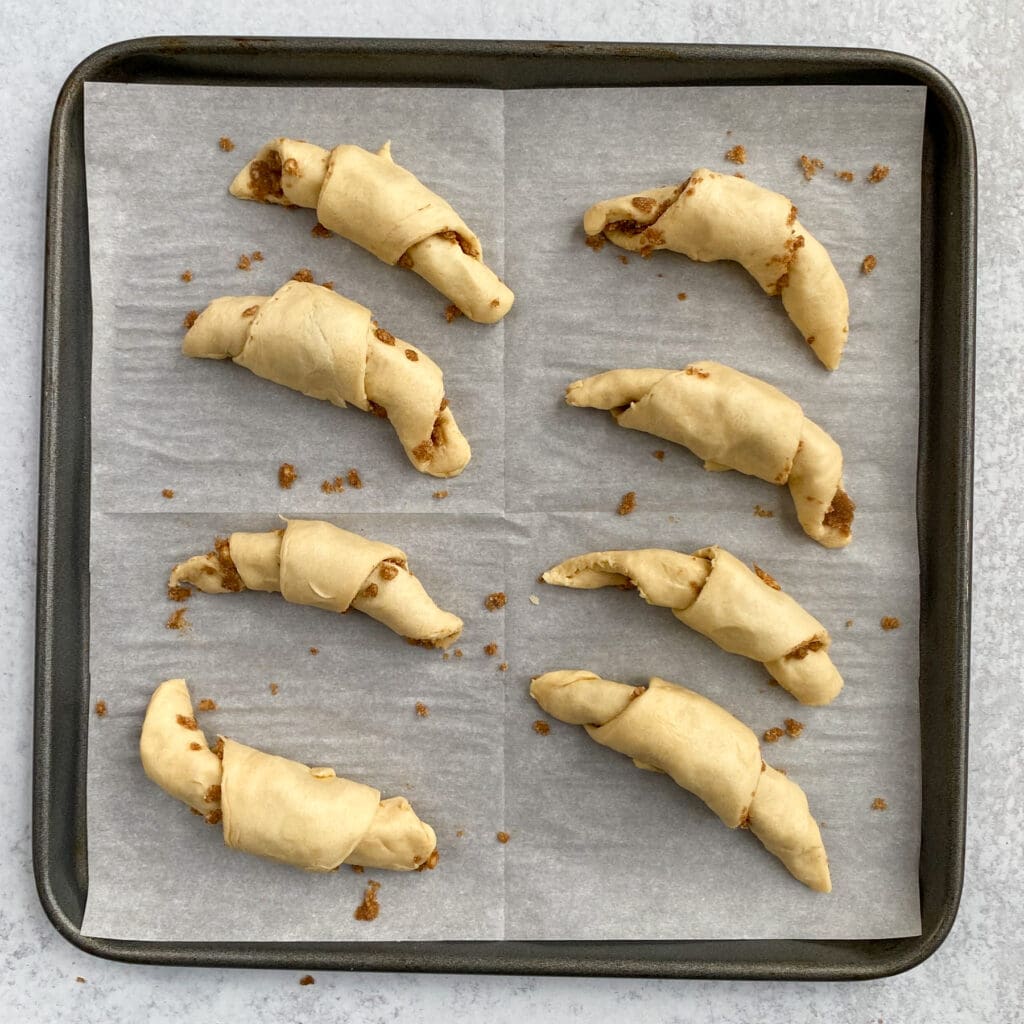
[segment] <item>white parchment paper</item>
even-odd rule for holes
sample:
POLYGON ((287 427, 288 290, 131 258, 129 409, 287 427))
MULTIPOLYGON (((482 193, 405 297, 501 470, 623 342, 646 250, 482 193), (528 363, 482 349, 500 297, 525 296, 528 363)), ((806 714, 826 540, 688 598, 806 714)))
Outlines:
POLYGON ((916 499, 920 174, 923 88, 650 89, 513 92, 413 89, 241 89, 87 85, 86 143, 93 297, 91 679, 109 714, 90 720, 88 797, 89 895, 83 932, 96 936, 180 940, 866 938, 919 933, 918 577, 916 499), (136 746, 147 698, 159 680, 180 675, 220 709, 201 717, 204 728, 406 795, 438 832, 441 863, 433 873, 380 874, 382 914, 371 924, 353 921, 367 875, 312 876, 225 850, 218 835, 145 779, 136 746), (181 317, 221 294, 269 294, 302 266, 372 309, 384 327, 425 349, 444 369, 451 406, 474 449, 470 468, 450 482, 413 471, 387 424, 286 391, 234 366, 180 355, 181 317), (831 858, 833 894, 806 891, 746 832, 729 833, 698 800, 556 721, 543 737, 531 725, 544 716, 526 694, 531 674, 577 666, 636 684, 655 674, 705 692, 759 732, 794 716, 806 725, 802 738, 764 746, 765 757, 805 788, 831 858), (779 385, 844 446, 847 488, 858 504, 854 543, 843 552, 825 551, 800 532, 786 491, 738 474, 707 474, 686 450, 615 426, 608 414, 565 407, 561 393, 572 379, 617 366, 680 366, 696 358, 715 358, 779 385), (374 147, 391 137, 396 158, 451 201, 482 239, 486 258, 518 295, 502 325, 446 324, 442 296, 343 240, 311 237, 314 214, 237 202, 225 190, 235 171, 267 139, 281 134, 374 147), (666 252, 648 261, 584 247, 580 216, 591 201, 682 179, 697 166, 736 171, 722 156, 737 143, 748 150, 743 174, 792 198, 806 227, 827 247, 851 294, 850 342, 841 369, 830 375, 815 360, 781 309, 735 264, 700 265, 666 252), (171 564, 234 529, 275 529, 277 513, 322 518, 402 546, 433 597, 467 621, 458 658, 412 648, 364 615, 338 617, 253 593, 190 600, 187 632, 167 631, 164 585, 171 564), (689 551, 714 542, 767 569, 830 629, 847 688, 830 708, 804 708, 767 682, 762 667, 724 652, 628 592, 568 592, 536 583, 538 572, 572 554, 608 547, 663 546, 689 551), (366 487, 325 496, 319 482, 358 467, 366 487), (301 477, 289 492, 275 482, 278 463, 293 461, 301 477), (807 183, 797 162, 803 152, 828 165, 807 183), (501 588, 510 596, 504 612, 486 612, 483 597, 501 588), (626 490, 637 492, 637 512, 614 515, 626 490), (893 167, 886 182, 864 180, 877 161, 893 167), (265 258, 243 273, 237 258, 258 248, 265 258), (873 276, 858 270, 869 252, 879 259, 873 276), (892 614, 903 627, 884 633, 878 621, 892 614))

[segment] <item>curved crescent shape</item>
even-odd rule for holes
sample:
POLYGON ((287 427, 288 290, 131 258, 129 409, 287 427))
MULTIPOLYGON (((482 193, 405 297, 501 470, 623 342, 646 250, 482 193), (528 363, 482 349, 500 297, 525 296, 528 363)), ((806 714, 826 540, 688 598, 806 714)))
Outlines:
POLYGON ((803 790, 781 773, 763 763, 757 736, 725 709, 693 691, 654 677, 646 688, 610 681, 584 670, 561 670, 540 675, 531 681, 530 694, 547 713, 566 723, 582 725, 593 740, 632 758, 637 767, 667 774, 682 788, 700 797, 728 828, 748 827, 771 853, 778 857, 794 877, 815 891, 830 893, 831 883, 826 852, 803 790))
POLYGON ((671 609, 674 616, 727 651, 762 663, 770 675, 802 704, 828 705, 842 689, 843 679, 829 657, 830 637, 824 626, 781 589, 768 574, 759 569, 757 575, 724 549, 716 546, 704 548, 691 555, 664 549, 644 549, 594 552, 573 557, 542 574, 545 583, 577 589, 634 586, 646 603, 671 609))
POLYGON ((386 263, 413 270, 454 303, 472 321, 492 324, 503 318, 514 302, 514 295, 483 261, 480 241, 446 201, 428 189, 413 174, 393 161, 389 141, 375 154, 354 145, 340 145, 329 151, 299 140, 279 138, 267 143, 234 178, 229 190, 234 197, 274 204, 315 208, 320 224, 367 250, 386 263))
POLYGON ((463 620, 437 606, 407 566, 407 555, 396 547, 369 539, 321 521, 286 520, 286 529, 262 533, 234 533, 226 540, 218 539, 212 552, 192 557, 174 567, 169 578, 169 589, 187 584, 203 592, 215 594, 253 590, 281 593, 286 601, 344 614, 353 607, 377 620, 417 646, 446 648, 461 635, 463 620))
POLYGON ((394 870, 433 868, 437 864, 436 835, 401 796, 381 800, 379 790, 336 776, 332 768, 311 768, 298 762, 271 755, 220 736, 216 754, 207 747, 202 731, 197 728, 187 685, 182 678, 162 682, 152 694, 143 725, 139 750, 145 773, 165 791, 204 815, 209 824, 222 823, 226 845, 311 871, 333 871, 342 863, 394 870))
POLYGON ((609 410, 619 426, 642 431, 685 446, 703 460, 708 470, 735 470, 772 483, 788 484, 801 526, 808 535, 828 549, 849 545, 855 505, 843 488, 843 456, 839 445, 822 429, 804 416, 800 405, 769 384, 713 361, 700 361, 677 371, 639 368, 614 370, 569 384, 565 400, 572 406, 609 410))
POLYGON ((844 284, 824 248, 797 219, 798 210, 788 198, 743 179, 699 167, 680 186, 657 188, 597 203, 585 212, 584 228, 588 236, 604 236, 618 246, 646 255, 657 249, 669 249, 701 262, 728 260, 739 262, 769 295, 780 295, 787 313, 819 359, 830 371, 838 367, 848 336, 849 301, 844 284))

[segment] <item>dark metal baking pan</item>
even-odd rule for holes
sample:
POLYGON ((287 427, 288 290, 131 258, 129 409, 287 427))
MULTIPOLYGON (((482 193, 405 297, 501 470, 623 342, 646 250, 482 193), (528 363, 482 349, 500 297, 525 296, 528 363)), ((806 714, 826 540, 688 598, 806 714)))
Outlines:
POLYGON ((955 920, 963 879, 968 713, 976 217, 976 152, 968 112, 953 86, 935 69, 913 58, 883 51, 813 48, 493 42, 231 38, 147 38, 115 44, 88 57, 68 78, 55 107, 49 159, 42 401, 33 816, 34 869, 42 905, 60 933, 88 953, 126 961, 184 965, 455 972, 728 978, 863 979, 893 974, 919 964, 940 945, 955 920), (86 778, 88 704, 91 300, 83 135, 83 85, 87 82, 309 86, 352 85, 464 86, 503 89, 557 87, 822 84, 927 86, 922 187, 920 374, 920 439, 917 503, 921 573, 920 676, 922 823, 920 864, 921 936, 888 940, 654 941, 641 942, 229 943, 144 942, 86 937, 80 931, 88 888, 86 778))

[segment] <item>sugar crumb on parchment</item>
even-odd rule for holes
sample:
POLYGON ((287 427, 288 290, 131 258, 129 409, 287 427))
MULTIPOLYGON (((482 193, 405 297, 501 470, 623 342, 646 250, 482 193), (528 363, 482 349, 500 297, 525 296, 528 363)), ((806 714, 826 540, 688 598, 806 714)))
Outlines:
POLYGON ((746 163, 747 157, 747 151, 743 145, 735 145, 724 154, 725 159, 735 164, 742 165, 746 163))
POLYGON ((331 236, 331 231, 321 223, 319 221, 315 223, 310 232, 313 237, 320 238, 327 238, 331 236))
POLYGON ((370 880, 364 893, 363 900, 354 912, 354 919, 362 921, 373 921, 379 916, 380 907, 377 895, 381 883, 370 880))
POLYGON ((194 325, 200 315, 198 310, 193 309, 188 311, 182 321, 182 325, 186 330, 190 330, 194 325))
POLYGON ((429 717, 430 714, 429 707, 422 702, 419 701, 415 703, 415 711, 417 716, 423 718, 429 717))
POLYGON ((869 275, 877 268, 877 258, 874 254, 870 254, 865 256, 861 264, 861 272, 865 275, 869 275))
POLYGON ((174 490, 170 488, 164 488, 161 492, 163 498, 170 500, 174 498, 175 494, 174 490))
POLYGON ((885 180, 890 174, 890 166, 876 163, 873 167, 871 171, 867 176, 866 180, 870 183, 879 183, 885 180))
POLYGON ((294 465, 287 462, 282 462, 278 469, 278 483, 280 488, 286 490, 290 489, 298 478, 298 475, 294 465))
POLYGON ((490 593, 484 600, 484 605, 488 611, 495 611, 505 607, 507 600, 506 594, 502 591, 490 593))
POLYGON ((108 711, 106 700, 101 699, 96 701, 95 706, 95 713, 97 717, 102 718, 106 716, 108 711))
POLYGON ((871 806, 871 810, 884 811, 888 809, 887 801, 882 797, 876 797, 873 801, 871 806))
POLYGON ((891 616, 885 616, 881 618, 880 623, 881 628, 885 631, 892 631, 900 628, 901 624, 901 620, 897 617, 891 616))
POLYGON ((186 608, 179 608, 170 615, 165 624, 167 629, 179 631, 186 631, 192 626, 185 618, 186 608))
POLYGON ((299 979, 299 986, 309 986, 315 984, 315 978, 311 975, 307 974, 299 979))
POLYGON ((218 143, 220 149, 225 152, 230 152, 234 150, 235 145, 230 137, 224 136, 219 138, 218 143))
POLYGON ((443 500, 449 496, 449 492, 446 490, 439 490, 433 492, 432 497, 436 500, 443 500))
POLYGON ((820 170, 824 169, 825 165, 821 159, 816 157, 810 157, 805 154, 800 156, 799 161, 806 181, 811 181, 820 170))
POLYGON ((497 643, 491 642, 486 645, 483 650, 485 654, 489 656, 495 656, 498 652, 499 648, 497 643))
POLYGON ((180 275, 180 279, 182 282, 189 283, 193 280, 193 272, 189 269, 185 269, 180 275))
POLYGON ((621 499, 617 508, 617 514, 620 516, 625 516, 630 514, 637 508, 636 491, 628 491, 621 499))
POLYGON ((507 844, 511 838, 509 833, 504 831, 500 831, 496 833, 496 838, 499 843, 503 844, 507 844))
POLYGON ((537 734, 547 736, 550 732, 550 726, 548 722, 538 719, 533 722, 532 727, 537 734))
POLYGON ((765 508, 759 504, 755 504, 753 507, 754 515, 760 518, 770 518, 774 517, 774 511, 765 508))

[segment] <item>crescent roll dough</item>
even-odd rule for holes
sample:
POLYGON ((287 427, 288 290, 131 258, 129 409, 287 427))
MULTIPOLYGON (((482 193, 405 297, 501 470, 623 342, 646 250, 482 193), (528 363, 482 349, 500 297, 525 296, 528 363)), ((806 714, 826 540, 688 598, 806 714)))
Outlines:
POLYGON ((437 606, 407 567, 407 555, 395 546, 369 539, 322 521, 288 520, 284 530, 259 533, 233 533, 226 541, 218 539, 215 550, 188 559, 172 568, 168 587, 188 584, 205 593, 215 594, 248 590, 280 592, 286 601, 344 614, 354 608, 374 618, 418 646, 445 648, 460 636, 463 620, 437 606))
POLYGON ((479 239, 446 201, 427 188, 413 174, 393 161, 388 141, 376 154, 353 145, 340 145, 329 151, 302 141, 280 138, 268 142, 234 179, 229 190, 235 197, 280 205, 315 208, 320 224, 367 250, 386 263, 411 269, 454 303, 468 318, 481 323, 496 323, 509 311, 515 296, 484 263, 479 239))
POLYGON ((546 583, 578 589, 596 589, 609 586, 633 585, 648 604, 671 609, 674 616, 727 651, 762 663, 772 678, 803 704, 828 705, 839 694, 844 682, 828 655, 831 639, 825 627, 782 590, 767 574, 756 575, 723 548, 712 546, 690 555, 663 549, 643 549, 595 552, 573 557, 542 574, 546 583))
POLYGON ((788 484, 803 531, 827 548, 840 548, 850 543, 854 504, 842 487, 843 459, 841 448, 825 431, 804 416, 801 406, 771 385, 716 362, 701 361, 678 371, 654 369, 625 369, 609 371, 568 385, 566 399, 571 406, 609 410, 619 426, 648 433, 690 448, 710 470, 734 470, 777 484, 788 484))
POLYGON ((447 405, 442 371, 425 353, 377 326, 369 309, 319 285, 291 280, 270 296, 231 296, 214 299, 196 319, 183 340, 183 354, 196 358, 230 359, 261 377, 340 407, 350 404, 390 421, 414 467, 436 477, 453 477, 462 471, 470 460, 470 448, 447 405))
POLYGON ((582 725, 593 740, 630 757, 638 767, 666 774, 681 787, 697 795, 729 828, 748 827, 771 853, 778 857, 794 877, 817 892, 831 892, 828 862, 817 823, 811 815, 803 789, 763 762, 756 734, 724 709, 701 695, 655 677, 646 688, 633 687, 579 670, 562 670, 538 676, 531 683, 530 694, 547 713, 567 723, 582 725))
POLYGON ((825 367, 832 369, 838 367, 848 335, 849 302, 845 286, 824 248, 797 219, 797 208, 786 197, 741 178, 700 168, 678 187, 656 188, 594 204, 583 216, 587 236, 603 235, 620 247, 646 255, 656 249, 669 249, 701 262, 728 260, 739 262, 769 295, 780 295, 787 313, 825 367))
POLYGON ((222 821, 226 845, 312 871, 333 871, 342 863, 394 870, 412 870, 436 865, 436 835, 431 827, 419 819, 404 797, 381 800, 379 790, 336 776, 332 768, 311 768, 298 762, 265 753, 221 736, 220 756, 211 751, 195 721, 187 685, 181 678, 160 683, 150 700, 142 730, 140 753, 145 773, 165 791, 204 814, 211 825, 222 821))

